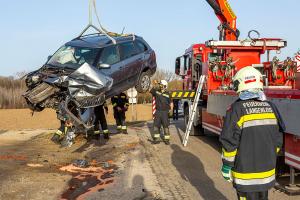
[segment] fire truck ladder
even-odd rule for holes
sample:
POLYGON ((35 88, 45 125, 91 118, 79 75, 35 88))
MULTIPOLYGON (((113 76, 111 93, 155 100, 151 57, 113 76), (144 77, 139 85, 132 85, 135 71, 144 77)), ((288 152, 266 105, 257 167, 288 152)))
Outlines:
POLYGON ((195 114, 197 110, 198 102, 200 98, 202 90, 206 77, 205 75, 201 75, 199 81, 199 83, 197 89, 195 98, 192 105, 192 109, 190 113, 189 111, 189 118, 188 125, 187 125, 183 141, 183 146, 185 147, 187 146, 188 138, 189 140, 189 135, 191 131, 193 124, 195 116, 195 114))

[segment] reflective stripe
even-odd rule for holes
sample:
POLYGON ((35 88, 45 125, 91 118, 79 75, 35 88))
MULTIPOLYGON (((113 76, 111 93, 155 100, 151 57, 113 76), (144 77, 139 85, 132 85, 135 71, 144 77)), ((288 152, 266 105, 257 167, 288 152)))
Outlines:
POLYGON ((166 135, 165 134, 164 139, 169 140, 170 139, 170 135, 166 135))
POLYGON ((122 126, 117 126, 117 129, 120 130, 122 129, 122 126))
POLYGON ((63 133, 62 131, 58 130, 57 130, 55 134, 60 135, 64 134, 63 133))
POLYGON ((255 120, 270 119, 276 119, 276 117, 274 113, 263 113, 261 114, 254 114, 246 115, 242 116, 238 122, 237 123, 238 126, 241 127, 242 127, 245 122, 255 120))
POLYGON ((223 159, 230 162, 234 162, 235 160, 235 156, 229 157, 225 157, 222 153, 222 159, 223 159))
POLYGON ((253 179, 247 180, 235 178, 233 179, 236 184, 243 185, 259 185, 266 184, 270 183, 275 180, 275 175, 273 175, 271 176, 266 178, 258 179, 253 179))
POLYGON ((111 104, 113 105, 113 107, 117 106, 117 103, 111 104))
POLYGON ((126 130, 127 128, 127 126, 122 126, 122 130, 126 130))
POLYGON ((109 130, 103 130, 104 135, 105 134, 108 134, 109 132, 109 130))
POLYGON ((156 91, 157 94, 161 95, 163 93, 156 91))
POLYGON ((275 169, 272 169, 272 170, 264 172, 254 173, 240 173, 232 171, 232 174, 234 178, 247 180, 256 179, 262 179, 267 178, 271 176, 275 175, 275 169))
POLYGON ((162 96, 169 98, 171 97, 167 94, 162 94, 162 96))
POLYGON ((257 126, 266 125, 277 125, 277 119, 265 119, 261 120, 255 120, 244 122, 243 126, 244 128, 249 127, 257 126))
POLYGON ((94 134, 100 134, 100 131, 94 131, 94 134))
POLYGON ((229 157, 236 156, 237 152, 237 150, 235 150, 231 152, 226 151, 223 147, 222 150, 222 152, 225 157, 229 157))
POLYGON ((239 200, 247 200, 246 197, 239 197, 239 200))
POLYGON ((225 161, 233 162, 235 161, 235 157, 237 153, 237 150, 231 152, 227 152, 223 147, 222 149, 222 159, 227 160, 225 161))
POLYGON ((154 134, 153 138, 154 137, 155 138, 159 138, 161 136, 158 134, 154 134))
POLYGON ((276 153, 280 153, 278 152, 282 149, 277 147, 276 149, 276 153))

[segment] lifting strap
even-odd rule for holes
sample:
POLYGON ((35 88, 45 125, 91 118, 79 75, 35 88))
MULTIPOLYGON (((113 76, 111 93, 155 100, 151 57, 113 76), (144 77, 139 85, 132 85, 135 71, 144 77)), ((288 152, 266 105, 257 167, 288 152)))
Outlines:
POLYGON ((197 110, 198 102, 200 98, 202 90, 206 77, 205 75, 201 75, 199 81, 196 93, 196 95, 191 108, 191 112, 189 112, 189 119, 188 124, 186 128, 185 134, 183 140, 183 146, 186 147, 187 145, 188 140, 189 136, 190 133, 192 128, 195 116, 195 114, 197 110))

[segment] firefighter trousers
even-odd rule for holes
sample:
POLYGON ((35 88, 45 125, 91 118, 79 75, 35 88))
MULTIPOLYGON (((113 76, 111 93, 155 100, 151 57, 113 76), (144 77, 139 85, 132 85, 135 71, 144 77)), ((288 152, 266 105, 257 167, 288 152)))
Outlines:
POLYGON ((237 192, 238 200, 268 200, 268 191, 263 191, 261 192, 237 192))
POLYGON ((99 123, 100 123, 102 131, 105 132, 108 130, 108 127, 104 111, 104 107, 102 106, 97 106, 99 107, 95 107, 94 112, 95 112, 95 116, 94 129, 95 131, 99 131, 99 123))
POLYGON ((160 135, 160 130, 162 125, 164 129, 164 138, 165 140, 169 140, 170 139, 169 124, 169 112, 167 111, 156 111, 154 121, 154 139, 158 139, 160 135))
POLYGON ((121 111, 115 110, 114 113, 114 117, 116 121, 116 126, 117 124, 118 129, 126 130, 127 129, 126 126, 125 119, 126 121, 125 111, 121 111))

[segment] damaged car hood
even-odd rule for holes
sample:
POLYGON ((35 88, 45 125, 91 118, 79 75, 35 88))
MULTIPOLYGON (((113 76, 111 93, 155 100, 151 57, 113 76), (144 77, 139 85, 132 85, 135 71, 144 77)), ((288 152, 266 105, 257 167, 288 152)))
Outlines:
POLYGON ((110 89, 113 83, 113 79, 105 75, 98 70, 87 63, 85 63, 75 71, 69 75, 66 79, 67 82, 68 80, 68 90, 71 96, 76 99, 97 96, 104 93, 110 89))

